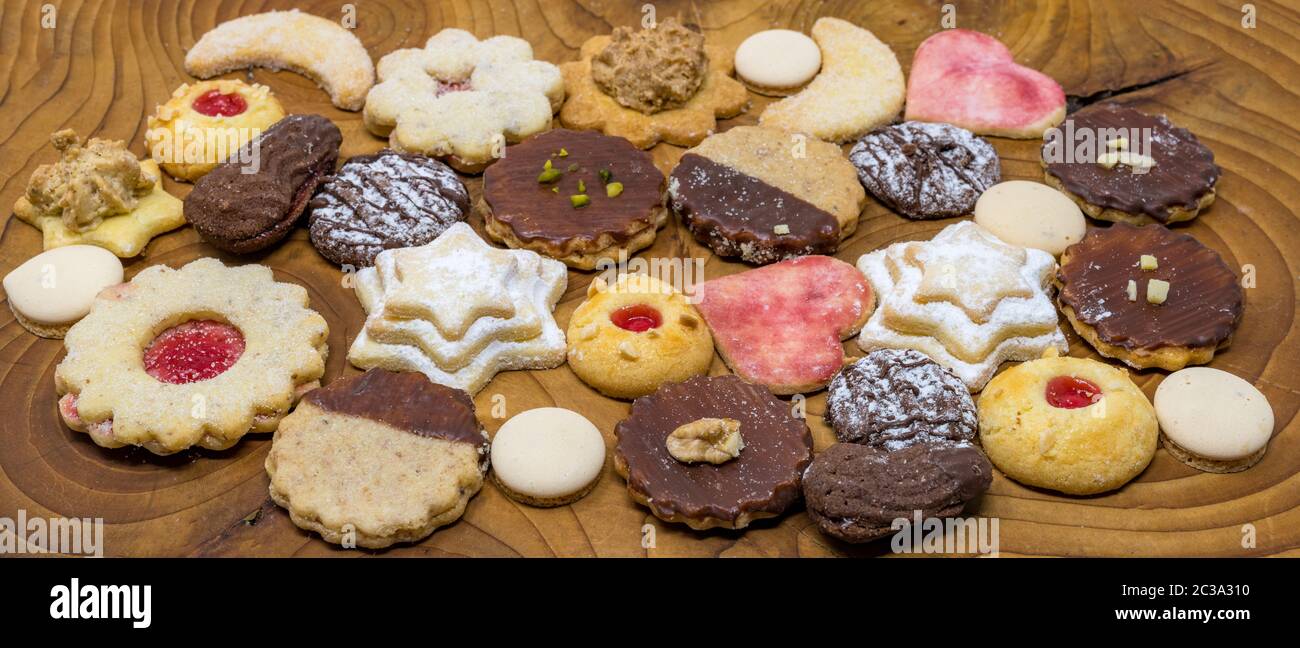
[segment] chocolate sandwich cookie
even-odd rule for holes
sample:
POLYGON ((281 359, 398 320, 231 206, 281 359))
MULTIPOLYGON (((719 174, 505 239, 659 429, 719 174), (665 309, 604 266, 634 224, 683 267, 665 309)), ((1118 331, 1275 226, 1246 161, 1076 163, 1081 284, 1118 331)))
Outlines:
POLYGON ((685 153, 670 177, 667 202, 697 239, 721 256, 736 257, 755 264, 766 264, 797 256, 835 253, 840 242, 853 233, 866 196, 853 165, 844 159, 838 146, 784 131, 744 125, 710 137, 685 153))
POLYGON ((372 369, 361 375, 336 380, 305 395, 293 413, 281 421, 266 461, 272 500, 288 510, 295 525, 318 533, 328 542, 374 548, 417 541, 461 516, 469 499, 479 491, 488 465, 488 440, 476 418, 473 401, 466 392, 430 382, 423 374, 372 369))
POLYGON ((333 172, 342 138, 340 131, 330 120, 318 115, 292 115, 279 121, 199 180, 184 202, 184 215, 203 239, 221 250, 239 254, 252 253, 277 243, 289 233, 317 187, 333 172))
POLYGON ((421 246, 435 239, 454 223, 465 220, 470 204, 468 191, 453 170, 445 164, 425 156, 400 153, 386 149, 377 153, 350 158, 322 187, 309 204, 309 228, 311 242, 322 255, 336 264, 366 267, 373 265, 375 255, 386 249, 421 246))
POLYGON ((918 510, 924 518, 949 517, 960 514, 967 504, 985 492, 991 484, 992 466, 981 450, 969 444, 915 444, 896 451, 850 443, 838 443, 816 456, 804 477, 803 491, 809 516, 825 534, 850 543, 866 542, 895 533, 891 523, 898 518, 911 519, 918 510))
POLYGON ((1134 226, 1119 222, 1106 229, 1092 228, 1081 242, 1066 249, 1057 272, 1058 304, 1077 332, 1105 356, 1119 359, 1136 368, 1158 367, 1173 371, 1189 364, 1206 364, 1219 348, 1226 347, 1244 312, 1244 293, 1237 276, 1217 253, 1186 234, 1173 232, 1161 225, 1134 226))
POLYGON ((734 375, 698 377, 660 387, 655 393, 634 400, 630 416, 618 424, 615 467, 626 480, 630 495, 664 521, 684 523, 695 529, 719 527, 740 529, 757 519, 779 515, 798 499, 801 476, 812 458, 812 438, 806 423, 792 415, 789 405, 775 398, 763 387, 747 383, 734 375))
POLYGON ((1042 150, 1042 162, 1047 183, 1069 195, 1090 216, 1098 219, 1140 225, 1153 222, 1168 223, 1190 220, 1214 201, 1216 184, 1220 174, 1212 152, 1187 129, 1176 127, 1163 115, 1153 116, 1119 104, 1105 103, 1088 107, 1072 115, 1059 129, 1059 136, 1047 138, 1042 150), (1089 138, 1095 144, 1092 155, 1087 154, 1089 138))
POLYGON ((877 446, 895 450, 921 443, 952 443, 973 441, 979 429, 975 404, 963 382, 949 371, 919 352, 910 350, 879 349, 843 368, 829 384, 825 417, 840 441, 877 446))
POLYGON ((1000 162, 996 151, 988 141, 967 130, 947 124, 911 121, 878 129, 863 137, 850 151, 849 158, 857 169, 859 179, 867 190, 884 204, 904 216, 915 219, 940 219, 970 214, 981 194, 1000 179, 1000 162))
POLYGON ((491 238, 513 248, 528 249, 559 260, 572 267, 585 270, 594 269, 602 259, 618 260, 620 253, 630 255, 652 244, 659 228, 668 220, 662 201, 665 177, 655 166, 652 157, 623 138, 603 135, 597 132, 556 129, 535 136, 507 149, 506 155, 485 172, 483 196, 476 208, 483 214, 486 231, 491 238))

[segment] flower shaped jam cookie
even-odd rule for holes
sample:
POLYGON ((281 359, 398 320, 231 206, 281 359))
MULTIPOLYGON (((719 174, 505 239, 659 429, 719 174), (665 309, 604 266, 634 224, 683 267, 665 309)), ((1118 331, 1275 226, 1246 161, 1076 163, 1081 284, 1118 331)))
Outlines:
POLYGON ((170 454, 196 445, 214 450, 232 447, 245 433, 273 431, 301 394, 319 385, 325 367, 327 324, 309 305, 307 291, 300 286, 274 281, 270 268, 258 265, 227 267, 214 258, 202 258, 178 270, 156 265, 141 271, 131 282, 108 288, 97 297, 88 315, 70 329, 65 339, 67 355, 54 372, 61 416, 71 429, 88 432, 95 443, 104 447, 141 446, 157 454, 170 454))
POLYGON ((456 29, 445 29, 429 39, 423 49, 399 49, 380 59, 377 69, 380 82, 369 91, 363 115, 367 128, 376 135, 389 137, 392 149, 444 158, 451 166, 463 172, 478 173, 500 156, 507 142, 513 143, 549 128, 552 116, 564 100, 564 87, 558 67, 535 59, 529 42, 511 36, 498 36, 479 41, 470 33, 456 29))

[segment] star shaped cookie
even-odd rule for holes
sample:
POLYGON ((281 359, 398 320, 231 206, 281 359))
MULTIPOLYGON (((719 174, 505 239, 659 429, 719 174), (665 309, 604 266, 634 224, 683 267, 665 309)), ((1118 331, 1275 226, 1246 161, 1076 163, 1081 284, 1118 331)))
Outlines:
POLYGON ((922 270, 923 276, 914 296, 919 303, 948 302, 961 308, 972 321, 986 323, 998 304, 1007 297, 1029 298, 1035 289, 1021 276, 1020 271, 1026 260, 1026 249, 1011 246, 984 234, 976 227, 952 229, 950 236, 936 237, 933 241, 908 244, 905 254, 908 261, 922 270))

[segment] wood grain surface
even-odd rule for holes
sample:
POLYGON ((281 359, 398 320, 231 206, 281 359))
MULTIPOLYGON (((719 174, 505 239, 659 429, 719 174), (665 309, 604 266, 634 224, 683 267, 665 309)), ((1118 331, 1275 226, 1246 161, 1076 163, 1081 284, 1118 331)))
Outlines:
MULTIPOLYGON (((1251 470, 1230 476, 1199 473, 1160 451, 1142 476, 1117 492, 1089 498, 1066 497, 1021 486, 998 475, 973 512, 1000 519, 1001 555, 1164 556, 1300 555, 1300 333, 1295 324, 1300 228, 1292 207, 1300 202, 1300 41, 1300 8, 1294 3, 1253 2, 1255 27, 1244 27, 1241 2, 1028 0, 1001 2, 954 2, 957 26, 989 32, 1009 45, 1018 60, 1059 79, 1075 106, 1110 97, 1167 116, 1211 147, 1224 171, 1215 205, 1184 229, 1221 253, 1234 268, 1254 268, 1246 315, 1232 346, 1210 364, 1253 381, 1271 400, 1278 425, 1267 456, 1251 470), (1251 524, 1255 546, 1242 545, 1251 524)), ((30 336, 0 307, 0 515, 103 517, 106 554, 135 556, 362 556, 373 552, 340 550, 296 528, 268 498, 264 463, 271 435, 251 435, 231 450, 158 457, 141 450, 105 450, 62 425, 56 413, 53 375, 63 344, 30 336)), ((36 166, 55 159, 47 135, 61 128, 126 141, 141 156, 146 117, 188 78, 182 65, 186 49, 214 25, 237 16, 292 6, 335 20, 346 10, 338 1, 73 0, 53 3, 56 26, 44 29, 42 2, 6 0, 0 8, 0 202, 11 206, 36 166)), ((887 554, 885 543, 852 548, 821 535, 800 509, 742 532, 697 532, 659 522, 628 496, 610 464, 591 495, 571 506, 545 510, 516 505, 487 483, 459 522, 418 543, 379 553, 394 556, 818 556, 887 554)), ((505 33, 530 40, 539 59, 571 61, 585 38, 640 21, 643 2, 612 0, 356 1, 356 31, 375 60, 397 48, 414 47, 445 26, 463 28, 481 37, 505 33)), ((840 16, 865 27, 892 46, 906 70, 918 43, 942 27, 943 3, 936 1, 663 1, 653 3, 659 17, 678 15, 703 27, 710 41, 733 48, 751 32, 780 26, 807 31, 820 15, 840 16)), ((302 284, 331 326, 327 380, 357 372, 345 362, 346 348, 362 324, 363 312, 336 269, 314 252, 302 227, 271 252, 237 259, 220 254, 185 228, 159 238, 127 266, 128 277, 152 264, 181 265, 200 256, 270 265, 279 279, 302 284)), ((581 411, 601 429, 612 448, 614 425, 628 413, 629 403, 602 398, 564 368, 501 374, 476 397, 481 419, 491 433, 502 424, 490 414, 501 395, 508 414, 551 404, 581 411)), ((367 133, 358 114, 338 111, 312 82, 293 73, 255 70, 252 79, 270 86, 290 113, 320 113, 335 121, 344 132, 343 157, 374 151, 385 143, 367 133)), ((910 222, 870 200, 857 231, 836 256, 849 261, 894 241, 927 238, 951 222, 910 222)), ((646 255, 706 257, 708 277, 744 268, 712 257, 680 225, 669 225, 646 255)), ((0 239, 0 274, 41 251, 38 231, 10 216, 0 239)), ((1036 142, 995 139, 1006 179, 1041 179, 1036 142)), ((581 300, 592 274, 573 272, 556 314, 562 327, 581 300)), ((824 394, 807 400, 818 450, 834 438, 821 419, 824 394)), ((667 173, 683 150, 660 144, 653 155, 667 173)), ((1165 373, 1146 370, 1133 377, 1150 397, 1165 373)), ((754 94, 750 112, 721 126, 753 123, 766 100, 754 94)), ((1097 357, 1071 331, 1071 355, 1097 357)), ((167 190, 182 197, 190 186, 167 180, 167 190)), ((480 180, 466 180, 476 200, 480 180)), ((713 373, 727 371, 715 358, 713 373)))

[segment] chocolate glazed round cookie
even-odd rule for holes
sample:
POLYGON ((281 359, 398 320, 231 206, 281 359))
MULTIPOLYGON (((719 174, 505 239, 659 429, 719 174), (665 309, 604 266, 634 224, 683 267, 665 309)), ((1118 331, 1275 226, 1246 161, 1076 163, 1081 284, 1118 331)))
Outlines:
POLYGON ((747 383, 734 375, 698 377, 660 387, 655 393, 635 400, 629 417, 618 424, 614 466, 627 481, 628 493, 662 520, 687 524, 693 528, 744 528, 754 520, 779 515, 799 498, 801 475, 812 459, 812 436, 805 422, 793 416, 789 405, 779 400, 763 387, 747 383))
POLYGON ((483 197, 475 207, 483 215, 488 236, 510 247, 527 249, 561 261, 574 268, 590 271, 604 259, 618 260, 620 253, 630 255, 652 244, 667 215, 662 200, 665 179, 649 155, 623 138, 603 135, 597 132, 556 129, 537 135, 507 149, 506 154, 484 173, 483 197))
POLYGON ((832 427, 840 441, 884 447, 890 451, 917 444, 970 442, 976 437, 978 426, 975 403, 961 380, 925 355, 913 350, 882 349, 874 351, 841 370, 829 384, 825 419, 832 427))
POLYGON ((1161 225, 1134 226, 1119 222, 1106 229, 1092 228, 1081 242, 1065 249, 1056 277, 1059 306, 1077 332, 1104 356, 1120 359, 1134 368, 1159 367, 1173 372, 1189 364, 1209 363, 1218 348, 1226 347, 1244 312, 1244 292, 1236 274, 1217 253, 1187 234, 1173 232, 1161 225))
POLYGON ((980 195, 1000 179, 1000 162, 996 151, 988 141, 967 130, 943 123, 926 123, 913 121, 881 128, 863 137, 850 151, 849 159, 856 167, 860 181, 867 190, 882 202, 902 215, 914 219, 934 219, 954 217, 971 213, 980 195))
POLYGON ((199 180, 184 202, 184 216, 205 241, 222 250, 238 254, 252 253, 266 248, 280 241, 290 232, 315 190, 334 170, 342 137, 338 128, 327 118, 317 115, 291 115, 278 122, 199 180))
POLYGON ((466 218, 470 203, 468 192, 454 171, 444 163, 425 156, 399 153, 386 149, 374 154, 357 156, 348 160, 309 203, 309 227, 311 243, 322 255, 336 264, 366 267, 373 265, 375 255, 386 249, 420 246, 432 241, 453 224, 466 218))
POLYGON ((1069 195, 1089 216, 1102 220, 1140 225, 1153 222, 1168 223, 1190 220, 1215 200, 1215 186, 1220 172, 1214 161, 1214 154, 1187 129, 1176 127, 1163 115, 1153 116, 1119 104, 1105 103, 1088 107, 1072 115, 1058 130, 1066 136, 1055 141, 1049 137, 1041 151, 1046 183, 1069 195), (1096 139, 1096 159, 1074 160, 1079 140, 1086 136, 1096 139))

